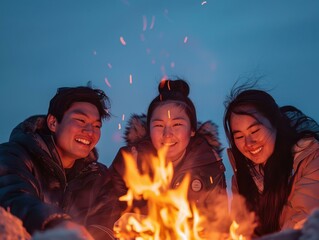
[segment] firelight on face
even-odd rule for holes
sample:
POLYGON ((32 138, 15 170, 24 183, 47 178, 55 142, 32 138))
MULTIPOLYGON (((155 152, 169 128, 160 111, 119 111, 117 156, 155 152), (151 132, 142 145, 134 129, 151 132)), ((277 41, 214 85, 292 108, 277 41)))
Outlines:
POLYGON ((245 112, 253 113, 251 115, 247 115, 232 113, 230 119, 230 126, 233 136, 235 144, 239 151, 246 157, 252 161, 257 164, 265 164, 274 151, 276 139, 276 130, 271 124, 268 119, 263 116, 251 107, 245 107, 245 112))

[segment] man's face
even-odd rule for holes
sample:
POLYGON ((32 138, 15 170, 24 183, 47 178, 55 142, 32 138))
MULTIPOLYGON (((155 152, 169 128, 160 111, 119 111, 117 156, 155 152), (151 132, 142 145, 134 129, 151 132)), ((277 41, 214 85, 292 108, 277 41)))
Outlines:
POLYGON ((66 111, 60 123, 57 122, 55 117, 51 115, 48 116, 48 125, 51 131, 55 133, 55 139, 58 153, 59 153, 64 168, 69 168, 73 166, 75 160, 86 157, 88 156, 90 152, 95 146, 98 142, 100 138, 100 130, 102 125, 99 113, 97 109, 93 104, 85 102, 77 102, 72 104, 70 108, 66 111))

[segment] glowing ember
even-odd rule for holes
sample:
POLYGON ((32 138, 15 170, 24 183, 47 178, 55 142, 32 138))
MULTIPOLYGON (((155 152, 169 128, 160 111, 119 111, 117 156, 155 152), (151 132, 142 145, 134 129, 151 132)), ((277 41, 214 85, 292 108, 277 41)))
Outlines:
POLYGON ((122 121, 126 120, 125 119, 125 114, 122 114, 122 121))
POLYGON ((121 130, 121 123, 118 124, 118 129, 121 130))
POLYGON ((107 86, 111 88, 111 84, 109 82, 107 78, 105 78, 105 82, 107 86))
POLYGON ((112 66, 109 62, 107 65, 109 69, 112 69, 112 66))
POLYGON ((200 4, 203 5, 207 3, 207 1, 204 1, 200 4))
POLYGON ((175 66, 175 62, 171 62, 170 64, 171 68, 174 68, 175 66))
POLYGON ((145 15, 143 15, 143 31, 146 31, 147 27, 147 19, 145 15))
POLYGON ((154 28, 155 20, 155 16, 152 16, 152 20, 150 25, 150 29, 153 29, 154 28))
POLYGON ((187 43, 188 39, 187 35, 186 37, 185 35, 184 42, 185 43, 187 43))
POLYGON ((120 40, 121 43, 124 47, 126 44, 126 43, 123 37, 121 35, 120 40))
POLYGON ((239 233, 239 237, 237 233, 236 233, 239 227, 239 223, 238 225, 236 221, 233 221, 233 222, 230 227, 230 233, 231 239, 235 240, 239 239, 237 240, 244 240, 245 238, 240 234, 239 233))
POLYGON ((131 85, 133 81, 132 77, 132 74, 129 75, 129 81, 131 85))

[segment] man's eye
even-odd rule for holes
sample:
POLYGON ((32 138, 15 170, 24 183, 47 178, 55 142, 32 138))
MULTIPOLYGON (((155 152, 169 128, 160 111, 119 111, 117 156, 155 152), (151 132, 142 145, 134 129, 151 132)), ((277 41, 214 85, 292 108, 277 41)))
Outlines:
POLYGON ((180 123, 175 123, 174 126, 182 126, 184 124, 180 123))
POLYGON ((77 118, 79 119, 76 119, 76 121, 83 123, 85 123, 85 120, 81 119, 77 118))

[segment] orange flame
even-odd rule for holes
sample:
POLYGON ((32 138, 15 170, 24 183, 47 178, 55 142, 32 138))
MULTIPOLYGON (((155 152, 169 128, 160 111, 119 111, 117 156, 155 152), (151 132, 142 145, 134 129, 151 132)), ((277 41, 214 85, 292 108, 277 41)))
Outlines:
MULTIPOLYGON (((151 155, 147 161, 151 174, 145 171, 140 171, 137 162, 136 155, 123 152, 124 159, 126 168, 125 169, 124 179, 128 190, 126 195, 120 197, 120 201, 126 201, 130 212, 125 213, 115 224, 113 229, 116 237, 121 240, 128 239, 142 239, 157 240, 164 239, 171 240, 175 239, 192 240, 217 239, 222 240, 249 240, 242 233, 236 221, 231 224, 230 218, 235 219, 239 216, 248 217, 241 212, 229 217, 227 209, 225 212, 225 198, 220 199, 220 203, 213 204, 204 211, 215 213, 213 217, 219 219, 213 221, 201 212, 194 203, 189 203, 187 199, 188 189, 190 181, 190 175, 187 173, 183 180, 175 190, 170 187, 173 176, 173 164, 165 159, 167 148, 162 148, 158 153, 158 157, 151 155), (141 214, 141 209, 135 208, 133 204, 134 200, 147 200, 147 214, 141 214), (222 229, 219 225, 223 225, 222 229)), ((244 231, 250 223, 243 225, 244 231)))

